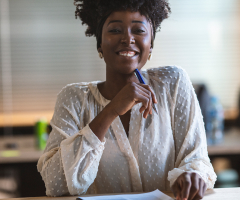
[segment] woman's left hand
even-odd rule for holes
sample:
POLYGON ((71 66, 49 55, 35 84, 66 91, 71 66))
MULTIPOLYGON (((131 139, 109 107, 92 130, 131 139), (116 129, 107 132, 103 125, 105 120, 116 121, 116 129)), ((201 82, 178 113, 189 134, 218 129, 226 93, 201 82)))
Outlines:
POLYGON ((206 184, 202 178, 196 173, 192 172, 186 172, 182 174, 181 174, 174 183, 171 188, 176 198, 176 200, 197 200, 202 199, 207 188, 206 184))

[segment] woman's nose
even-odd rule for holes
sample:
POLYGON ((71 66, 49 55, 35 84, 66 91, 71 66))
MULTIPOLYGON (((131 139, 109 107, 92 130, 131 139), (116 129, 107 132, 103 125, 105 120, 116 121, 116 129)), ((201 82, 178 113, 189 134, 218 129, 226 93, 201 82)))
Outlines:
POLYGON ((131 44, 135 44, 135 40, 133 35, 129 32, 125 32, 122 37, 121 42, 123 44, 130 45, 131 44))

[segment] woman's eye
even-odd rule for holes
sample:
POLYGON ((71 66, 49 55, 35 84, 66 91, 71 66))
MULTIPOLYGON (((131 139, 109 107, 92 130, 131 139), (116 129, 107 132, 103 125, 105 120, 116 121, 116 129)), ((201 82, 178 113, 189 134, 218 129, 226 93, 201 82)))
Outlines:
POLYGON ((137 33, 141 33, 145 32, 145 31, 141 29, 137 29, 136 31, 137 33))
POLYGON ((113 29, 108 32, 112 32, 117 33, 121 31, 118 29, 113 29))

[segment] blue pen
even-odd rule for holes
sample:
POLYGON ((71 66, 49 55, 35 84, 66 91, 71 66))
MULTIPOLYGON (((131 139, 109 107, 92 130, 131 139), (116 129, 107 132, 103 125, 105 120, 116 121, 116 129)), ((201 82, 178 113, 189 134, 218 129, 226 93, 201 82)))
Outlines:
MULTIPOLYGON (((135 69, 134 72, 140 83, 145 84, 146 84, 143 79, 138 69, 135 69)), ((155 112, 158 114, 157 110, 155 106, 154 102, 152 102, 152 106, 155 112)))

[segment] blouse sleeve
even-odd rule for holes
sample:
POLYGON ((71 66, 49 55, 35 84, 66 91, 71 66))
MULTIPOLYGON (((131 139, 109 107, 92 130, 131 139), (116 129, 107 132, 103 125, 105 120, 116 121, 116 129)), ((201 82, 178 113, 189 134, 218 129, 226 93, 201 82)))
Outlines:
POLYGON ((193 87, 188 75, 185 70, 180 68, 176 68, 175 71, 178 75, 175 77, 176 79, 175 89, 173 93, 173 131, 175 139, 175 145, 176 155, 175 168, 168 173, 168 179, 170 182, 170 188, 176 180, 182 173, 187 172, 194 172, 200 175, 205 182, 208 189, 213 188, 214 184, 216 180, 216 175, 208 157, 207 147, 206 136, 203 119, 198 101, 193 87))
POLYGON ((37 165, 38 170, 40 173, 45 184, 47 197, 48 196, 77 195, 84 194, 92 183, 96 177, 101 156, 103 152, 105 141, 102 143, 87 125, 81 128, 82 124, 81 119, 83 116, 84 98, 85 92, 77 96, 76 88, 70 87, 66 87, 59 93, 53 117, 50 123, 52 127, 52 130, 48 139, 47 145, 42 156, 40 158, 37 165))

